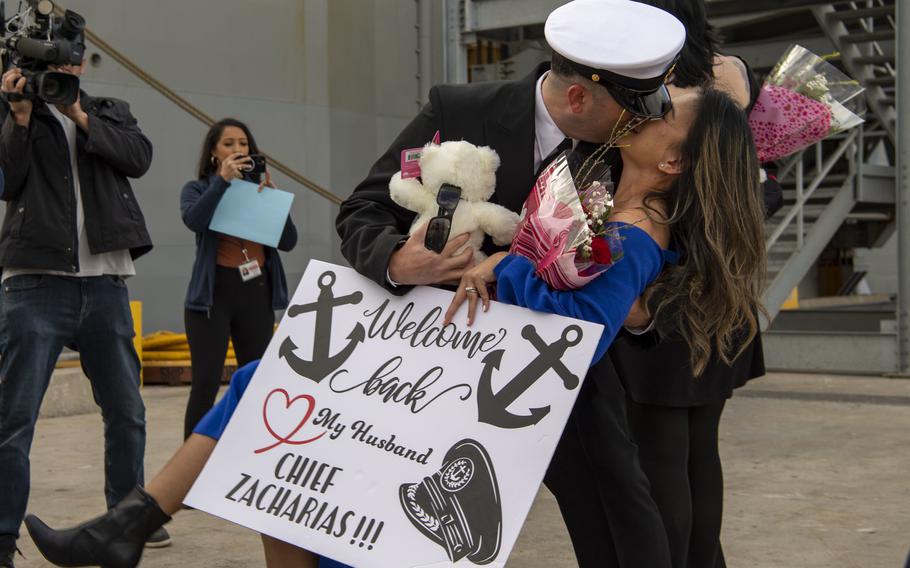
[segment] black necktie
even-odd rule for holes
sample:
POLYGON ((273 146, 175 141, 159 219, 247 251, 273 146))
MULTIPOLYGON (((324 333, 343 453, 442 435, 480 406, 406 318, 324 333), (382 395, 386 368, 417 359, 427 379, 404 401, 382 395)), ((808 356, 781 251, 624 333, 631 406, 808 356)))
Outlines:
POLYGON ((560 155, 560 153, 566 150, 572 149, 573 145, 573 140, 567 137, 546 157, 541 162, 535 175, 535 178, 539 177, 542 171, 554 160, 560 155))

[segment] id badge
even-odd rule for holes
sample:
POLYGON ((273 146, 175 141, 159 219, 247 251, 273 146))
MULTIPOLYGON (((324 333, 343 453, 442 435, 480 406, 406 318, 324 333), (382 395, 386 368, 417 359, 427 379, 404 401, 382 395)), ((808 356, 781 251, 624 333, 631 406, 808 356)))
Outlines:
POLYGON ((238 269, 240 273, 241 277, 244 282, 257 278, 262 274, 261 268, 257 260, 254 260, 239 265, 238 269))

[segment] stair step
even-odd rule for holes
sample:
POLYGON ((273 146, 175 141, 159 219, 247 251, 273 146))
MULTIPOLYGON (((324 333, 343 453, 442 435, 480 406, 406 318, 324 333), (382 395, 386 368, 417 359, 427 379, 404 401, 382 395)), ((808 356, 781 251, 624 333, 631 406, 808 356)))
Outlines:
POLYGON ((768 258, 773 258, 786 260, 788 258, 798 249, 798 245, 796 241, 777 241, 768 253, 768 258))
MULTIPOLYGON (((847 174, 830 174, 825 177, 823 181, 826 184, 821 188, 817 188, 816 192, 823 188, 834 187, 838 187, 832 184, 843 184, 847 179, 847 174)), ((796 183, 794 178, 788 177, 785 181, 781 182, 781 187, 785 190, 796 190, 796 183)), ((808 187, 814 179, 814 173, 810 173, 804 176, 805 187, 808 187)))
POLYGON ((854 212, 847 215, 847 219, 853 220, 859 222, 887 222, 894 219, 894 215, 884 212, 879 212, 871 211, 869 212, 854 212))
POLYGON ((805 204, 803 207, 803 214, 805 220, 814 220, 818 218, 824 211, 827 208, 828 204, 805 204))
MULTIPOLYGON (((812 195, 809 199, 809 202, 821 200, 830 201, 840 189, 840 187, 819 187, 812 195)), ((797 196, 795 189, 783 189, 783 198, 785 202, 795 203, 797 196)))
MULTIPOLYGON (((765 223, 764 228, 766 238, 776 229, 779 224, 780 220, 778 219, 773 219, 770 221, 765 223)), ((787 226, 782 234, 782 238, 789 236, 795 238, 796 232, 797 232, 796 223, 794 222, 787 226)))
POLYGON ((895 55, 863 55, 853 58, 856 63, 864 64, 881 65, 889 63, 895 63, 895 55))
POLYGON ((866 43, 880 41, 893 40, 895 37, 895 30, 886 30, 884 31, 862 33, 854 33, 843 36, 842 41, 853 44, 860 43, 866 43))
MULTIPOLYGON (((775 247, 778 243, 789 242, 796 242, 797 238, 797 232, 795 222, 792 226, 792 230, 789 228, 781 235, 775 243, 775 247)), ((765 239, 766 243, 770 236, 772 231, 765 231, 765 239)))
POLYGON ((773 281, 783 268, 786 264, 786 260, 779 260, 767 259, 767 271, 768 275, 767 280, 769 283, 773 281))
POLYGON ((827 17, 832 20, 851 21, 866 18, 870 18, 895 15, 895 6, 883 6, 857 9, 840 11, 830 13, 827 17))
POLYGON ((895 77, 888 75, 889 76, 884 76, 869 78, 863 81, 868 85, 892 86, 895 85, 895 77))
POLYGON ((878 100, 885 106, 888 106, 893 107, 895 104, 895 98, 893 97, 883 97, 878 100))

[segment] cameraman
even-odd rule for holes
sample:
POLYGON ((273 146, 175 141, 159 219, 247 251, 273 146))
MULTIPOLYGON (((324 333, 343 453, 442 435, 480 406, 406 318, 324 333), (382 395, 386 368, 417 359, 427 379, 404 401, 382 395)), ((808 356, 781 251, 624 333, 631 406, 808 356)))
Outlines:
MULTIPOLYGON (((95 400, 102 410, 105 436, 105 496, 109 509, 144 481, 145 409, 139 390, 140 363, 133 345, 134 332, 125 278, 135 274, 133 260, 153 248, 143 216, 126 177, 140 178, 149 169, 153 146, 140 130, 125 101, 90 97, 84 91, 72 105, 56 105, 22 98, 27 79, 19 68, 11 68, 2 75, 0 114, 0 166, 6 178, 0 198, 8 203, 0 237, 2 288, 0 295, 0 522, 0 567, 12 567, 16 540, 26 508, 29 490, 29 453, 38 412, 61 348, 72 345, 80 352, 81 365, 91 383, 95 400)), ((151 536, 148 543, 166 547, 169 537, 163 530, 151 536)), ((50 69, 81 76, 84 65, 69 65, 50 69)))

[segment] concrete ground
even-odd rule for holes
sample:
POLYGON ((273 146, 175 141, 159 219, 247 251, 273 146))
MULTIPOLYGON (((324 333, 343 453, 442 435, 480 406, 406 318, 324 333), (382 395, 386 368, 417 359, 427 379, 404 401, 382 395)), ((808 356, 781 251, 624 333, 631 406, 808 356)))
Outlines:
MULTIPOLYGON (((901 568, 910 546, 910 380, 857 377, 774 374, 742 390, 728 405, 723 421, 721 441, 726 477, 726 510, 722 537, 729 567, 804 568, 901 568)), ((55 526, 68 525, 102 510, 102 442, 100 418, 91 414, 40 419, 32 456, 33 483, 30 509, 55 526)), ((256 534, 197 511, 185 511, 168 526, 175 544, 167 549, 147 551, 142 565, 146 567, 247 567, 264 565, 256 534)), ((542 489, 508 564, 510 568, 575 567, 568 538, 551 495, 542 489)), ((145 389, 149 418, 148 472, 155 473, 181 441, 183 407, 187 389, 158 387, 145 389)), ((19 542, 27 558, 16 561, 20 568, 48 567, 26 536, 19 542)))

